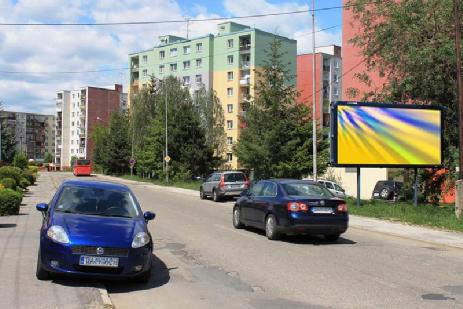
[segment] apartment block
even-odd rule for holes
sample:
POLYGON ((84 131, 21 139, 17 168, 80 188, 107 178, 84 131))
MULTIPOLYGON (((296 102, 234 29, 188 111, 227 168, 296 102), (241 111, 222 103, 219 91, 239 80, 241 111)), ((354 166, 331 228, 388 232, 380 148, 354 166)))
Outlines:
POLYGON ((28 159, 33 159, 37 161, 43 161, 47 153, 48 153, 54 156, 55 150, 55 116, 51 115, 9 111, 0 111, 0 117, 12 131, 14 134, 16 142, 16 150, 27 154, 28 159))
MULTIPOLYGON (((281 41, 280 50, 283 54, 283 63, 288 63, 288 69, 291 75, 296 76, 296 61, 297 41, 232 22, 226 22, 218 25, 218 33, 214 35, 210 34, 202 37, 189 39, 173 36, 161 36, 159 44, 151 49, 129 55, 129 70, 130 82, 129 95, 134 94, 142 87, 149 83, 151 76, 161 79, 167 76, 176 76, 193 92, 203 87, 215 90, 224 110, 226 140, 227 148, 223 155, 226 159, 230 168, 238 168, 238 160, 233 153, 233 147, 238 139, 243 126, 242 118, 253 95, 256 78, 255 72, 260 70, 268 56, 266 52, 269 48, 271 42, 276 39, 281 41)), ((296 83, 294 78, 292 84, 296 83)))
POLYGON ((317 122, 323 126, 329 126, 330 113, 329 108, 332 101, 342 100, 342 69, 341 46, 331 45, 329 46, 317 47, 315 50, 315 84, 312 76, 314 53, 297 55, 297 90, 301 93, 298 98, 298 102, 312 106, 313 102, 313 87, 315 87, 315 97, 316 111, 315 115, 317 122))
POLYGON ((58 91, 56 97, 56 138, 55 163, 62 168, 66 168, 71 166, 71 161, 73 157, 89 159, 91 160, 94 147, 94 144, 91 136, 94 129, 99 125, 105 126, 109 124, 110 118, 113 112, 127 109, 127 94, 123 92, 122 85, 115 85, 114 89, 103 88, 87 86, 76 90, 66 90, 58 91))

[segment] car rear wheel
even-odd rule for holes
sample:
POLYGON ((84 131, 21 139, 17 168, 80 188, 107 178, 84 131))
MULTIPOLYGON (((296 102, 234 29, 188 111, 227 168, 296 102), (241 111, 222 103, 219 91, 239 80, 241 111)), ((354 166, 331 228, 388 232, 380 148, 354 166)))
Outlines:
POLYGON ((243 225, 241 221, 241 215, 239 207, 235 207, 233 211, 233 225, 236 229, 240 229, 243 228, 243 225))
POLYGON ((203 188, 200 188, 200 199, 206 199, 206 196, 203 190, 203 188))
POLYGON ((50 273, 44 269, 42 264, 41 257, 41 253, 39 249, 39 251, 37 261, 36 276, 38 280, 46 280, 50 279, 50 273))
POLYGON ((387 199, 386 200, 390 198, 391 192, 389 189, 385 188, 383 188, 380 193, 380 197, 383 199, 387 199))
POLYGON ((272 215, 268 215, 265 222, 265 229, 266 235, 269 240, 275 240, 279 239, 280 236, 277 230, 276 221, 275 217, 272 215))
POLYGON ((325 235, 326 240, 330 241, 334 241, 333 242, 338 240, 340 236, 340 234, 328 234, 330 235, 325 235))
POLYGON ((212 193, 213 193, 213 200, 214 202, 218 202, 220 201, 220 197, 216 190, 214 189, 212 193))

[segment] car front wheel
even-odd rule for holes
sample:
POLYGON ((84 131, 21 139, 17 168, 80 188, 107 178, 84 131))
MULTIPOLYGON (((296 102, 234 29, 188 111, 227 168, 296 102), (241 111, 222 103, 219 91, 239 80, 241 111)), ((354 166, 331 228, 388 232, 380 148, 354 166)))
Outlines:
POLYGON ((239 207, 235 207, 233 211, 233 225, 236 229, 240 229, 243 228, 243 225, 241 221, 241 215, 239 207))
POLYGON ((280 236, 277 230, 276 221, 275 217, 272 215, 268 215, 265 222, 265 229, 266 235, 269 240, 275 240, 279 239, 279 235, 280 236))
POLYGON ((204 192, 203 188, 200 188, 200 199, 206 199, 206 196, 204 192))
POLYGON ((44 269, 42 264, 41 257, 41 253, 39 249, 39 251, 37 261, 36 276, 38 280, 46 280, 50 279, 50 273, 44 269))
POLYGON ((217 190, 214 189, 213 192, 213 200, 214 202, 218 202, 220 201, 220 197, 218 193, 217 194, 217 190))

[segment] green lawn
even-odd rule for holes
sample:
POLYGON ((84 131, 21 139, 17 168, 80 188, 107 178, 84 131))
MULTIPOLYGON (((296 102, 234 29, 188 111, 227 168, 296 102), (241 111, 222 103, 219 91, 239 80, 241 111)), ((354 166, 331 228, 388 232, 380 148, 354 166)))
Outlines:
POLYGON ((166 186, 182 188, 195 190, 199 191, 199 189, 201 182, 197 181, 172 181, 167 183, 164 181, 150 179, 137 176, 123 175, 125 176, 120 176, 120 178, 131 180, 140 181, 155 184, 155 185, 166 186))
POLYGON ((427 226, 441 229, 458 231, 463 232, 463 220, 457 220, 454 211, 454 205, 443 205, 419 204, 416 208, 412 202, 401 202, 395 203, 376 200, 370 201, 362 201, 361 207, 356 207, 356 199, 348 199, 348 208, 350 214, 402 222, 418 225, 427 226))

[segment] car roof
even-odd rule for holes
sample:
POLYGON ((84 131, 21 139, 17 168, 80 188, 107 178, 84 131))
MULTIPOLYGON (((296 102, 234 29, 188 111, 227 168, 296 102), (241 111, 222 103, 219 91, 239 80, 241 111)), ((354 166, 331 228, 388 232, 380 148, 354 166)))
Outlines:
POLYGON ((264 180, 273 181, 281 184, 294 183, 306 183, 319 185, 319 183, 315 181, 311 180, 292 179, 286 178, 276 178, 274 179, 261 179, 264 180))
POLYGON ((64 186, 74 186, 85 187, 103 189, 112 190, 125 191, 129 191, 129 188, 125 185, 107 181, 103 181, 83 180, 66 180, 61 184, 64 186))

